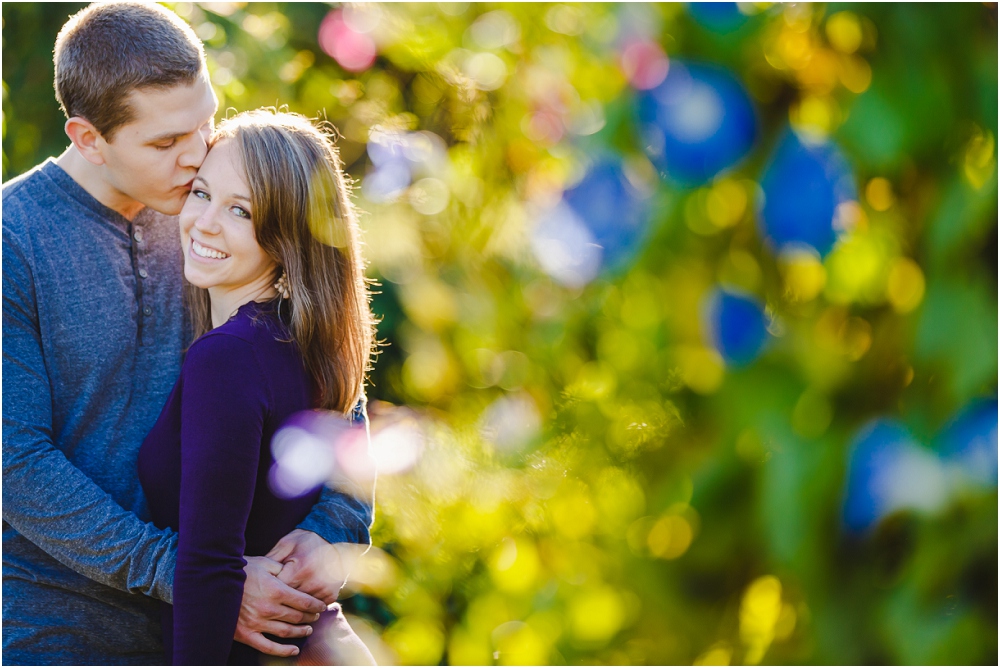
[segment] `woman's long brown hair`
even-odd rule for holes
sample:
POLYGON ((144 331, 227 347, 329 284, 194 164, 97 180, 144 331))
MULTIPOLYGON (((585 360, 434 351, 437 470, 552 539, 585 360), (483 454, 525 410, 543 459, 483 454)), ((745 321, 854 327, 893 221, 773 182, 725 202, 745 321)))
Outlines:
MULTIPOLYGON (((337 150, 330 136, 301 115, 266 109, 241 113, 220 123, 213 136, 213 145, 221 141, 235 141, 250 189, 251 213, 257 242, 278 264, 275 282, 284 270, 290 289, 290 331, 319 390, 319 407, 347 414, 358 401, 374 347, 374 320, 360 247, 360 234, 337 150)), ((196 336, 211 329, 208 291, 193 287, 192 310, 196 336)))

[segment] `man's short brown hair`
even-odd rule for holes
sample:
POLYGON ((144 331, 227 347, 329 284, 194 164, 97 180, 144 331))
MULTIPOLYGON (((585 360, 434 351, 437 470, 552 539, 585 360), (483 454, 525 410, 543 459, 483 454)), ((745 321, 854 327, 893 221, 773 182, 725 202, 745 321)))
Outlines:
POLYGON ((70 18, 58 34, 54 51, 56 97, 68 119, 77 116, 88 119, 108 142, 117 129, 134 119, 134 111, 128 103, 128 96, 134 90, 146 88, 164 88, 193 82, 205 69, 204 47, 190 27, 174 13, 159 5, 135 2, 92 3, 70 18))

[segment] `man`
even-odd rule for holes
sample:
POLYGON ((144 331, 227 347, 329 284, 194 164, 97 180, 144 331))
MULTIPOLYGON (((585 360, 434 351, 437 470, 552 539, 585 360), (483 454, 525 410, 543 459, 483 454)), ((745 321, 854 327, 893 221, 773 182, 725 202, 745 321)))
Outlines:
MULTIPOLYGON (((3 662, 11 664, 146 664, 163 662, 157 598, 170 603, 177 535, 142 520, 149 517, 135 468, 138 448, 156 419, 179 372, 186 331, 179 231, 176 219, 206 150, 218 104, 208 80, 202 44, 183 21, 159 5, 127 2, 91 5, 70 19, 60 33, 55 48, 56 95, 68 119, 64 128, 72 143, 64 153, 3 186, 3 662)), ((271 555, 283 563, 263 557, 247 557, 245 592, 236 639, 267 653, 287 657, 299 651, 263 636, 304 637, 325 606, 335 601, 342 581, 326 568, 337 543, 368 543, 372 508, 355 498, 327 490, 304 523, 280 542, 271 555)))

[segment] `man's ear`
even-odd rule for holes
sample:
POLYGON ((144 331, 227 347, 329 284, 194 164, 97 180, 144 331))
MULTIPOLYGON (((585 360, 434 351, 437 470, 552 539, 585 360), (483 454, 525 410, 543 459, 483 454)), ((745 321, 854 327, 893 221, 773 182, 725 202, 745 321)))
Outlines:
POLYGON ((103 165, 105 160, 100 148, 104 142, 100 133, 93 124, 83 117, 75 116, 67 120, 64 127, 66 133, 80 154, 89 162, 95 165, 103 165))

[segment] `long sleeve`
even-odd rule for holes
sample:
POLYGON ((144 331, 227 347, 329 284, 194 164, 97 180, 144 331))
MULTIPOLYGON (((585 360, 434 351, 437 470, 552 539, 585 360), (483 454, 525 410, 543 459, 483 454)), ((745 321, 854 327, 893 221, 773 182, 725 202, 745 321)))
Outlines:
POLYGON ((177 536, 169 530, 160 530, 120 506, 112 497, 67 458, 53 442, 52 393, 41 342, 33 278, 27 260, 4 228, 3 243, 3 356, 2 371, 4 387, 2 447, 3 457, 3 519, 34 544, 71 569, 95 581, 127 592, 145 594, 170 602, 177 536))
POLYGON ((351 543, 371 545, 370 529, 373 519, 372 506, 355 496, 335 491, 325 486, 312 512, 296 527, 316 533, 329 543, 351 543))
POLYGON ((210 334, 191 347, 182 373, 181 422, 181 470, 178 553, 174 587, 173 662, 179 665, 226 664, 237 624, 245 579, 245 532, 254 496, 267 398, 262 374, 250 344, 236 337, 210 334))
MULTIPOLYGON (((310 513, 297 528, 314 532, 331 544, 340 543, 371 544, 370 529, 374 519, 374 500, 375 480, 361 482, 344 479, 337 481, 337 490, 324 486, 320 498, 310 513)), ((351 418, 354 423, 365 425, 366 440, 370 441, 366 398, 362 397, 352 414, 351 418)), ((370 467, 375 470, 373 462, 370 467)))

